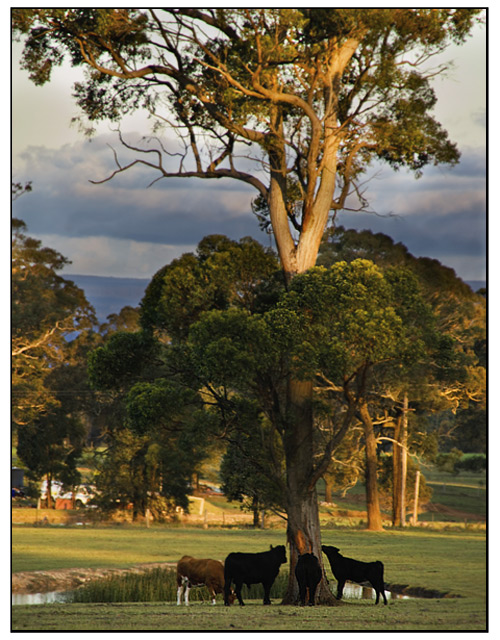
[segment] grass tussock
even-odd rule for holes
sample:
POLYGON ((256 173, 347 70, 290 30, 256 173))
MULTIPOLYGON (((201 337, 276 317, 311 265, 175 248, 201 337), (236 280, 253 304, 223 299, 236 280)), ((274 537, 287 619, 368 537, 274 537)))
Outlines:
MULTIPOLYGON (((177 591, 176 572, 171 569, 156 568, 142 573, 129 573, 93 581, 77 589, 73 595, 73 603, 102 603, 165 602, 177 602, 177 591)), ((288 572, 281 572, 276 579, 271 590, 271 597, 280 598, 284 596, 288 583, 288 572)), ((262 599, 264 594, 262 585, 252 585, 248 588, 245 584, 242 589, 242 599, 262 599)), ((211 602, 207 587, 197 587, 190 590, 189 598, 190 602, 211 602)))

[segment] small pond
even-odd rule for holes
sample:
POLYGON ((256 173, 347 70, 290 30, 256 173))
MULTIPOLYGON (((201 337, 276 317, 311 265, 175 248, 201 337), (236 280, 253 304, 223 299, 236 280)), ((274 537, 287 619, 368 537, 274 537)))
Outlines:
MULTIPOLYGON (((12 594, 12 605, 31 605, 72 602, 72 591, 63 592, 59 591, 30 594, 12 594)), ((375 600, 376 594, 372 588, 350 583, 346 583, 343 592, 343 599, 371 599, 375 600)), ((386 591, 386 596, 388 600, 393 599, 407 599, 411 596, 408 596, 386 591)), ((336 594, 336 583, 333 584, 333 593, 336 594)))
POLYGON ((12 594, 12 605, 29 605, 58 603, 71 602, 72 600, 72 592, 66 592, 55 591, 51 592, 28 594, 12 594))

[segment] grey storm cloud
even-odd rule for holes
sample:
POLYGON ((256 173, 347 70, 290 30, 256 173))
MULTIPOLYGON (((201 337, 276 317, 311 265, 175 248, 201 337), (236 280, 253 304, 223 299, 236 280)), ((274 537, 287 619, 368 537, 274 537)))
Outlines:
POLYGON ((404 244, 413 255, 433 257, 446 264, 452 261, 454 265, 473 260, 476 266, 485 264, 487 234, 486 213, 486 155, 477 149, 465 148, 458 166, 451 168, 441 166, 426 168, 423 177, 417 180, 411 175, 400 172, 394 173, 386 168, 380 170, 378 178, 370 183, 367 193, 373 212, 365 213, 341 212, 336 220, 346 228, 365 229, 383 233, 404 244))
MULTIPOLYGON (((159 174, 141 167, 135 167, 102 184, 96 185, 89 182, 107 177, 115 168, 113 153, 107 144, 112 140, 123 164, 134 157, 117 148, 116 138, 101 136, 91 142, 81 142, 55 149, 31 147, 22 154, 22 175, 15 175, 14 180, 33 180, 33 192, 15 202, 14 214, 26 222, 33 235, 57 234, 67 238, 103 238, 172 246, 196 246, 205 235, 220 233, 235 239, 250 235, 266 245, 270 240, 260 229, 251 209, 251 201, 257 194, 252 188, 234 180, 212 180, 169 178, 152 183, 159 174)), ((349 228, 380 231, 405 244, 414 255, 434 257, 442 261, 459 259, 460 255, 474 259, 476 264, 485 263, 486 235, 485 154, 474 148, 465 148, 457 167, 428 167, 420 180, 402 171, 395 173, 389 169, 373 167, 377 177, 367 183, 366 195, 375 214, 340 212, 337 217, 337 223, 349 228)))
POLYGON ((222 233, 236 239, 249 235, 262 236, 256 219, 251 212, 251 200, 257 193, 249 187, 233 180, 208 180, 174 178, 164 179, 149 186, 159 175, 142 167, 135 167, 102 184, 92 184, 90 180, 101 180, 111 174, 115 167, 111 150, 101 141, 66 146, 61 149, 31 148, 23 153, 24 173, 33 183, 33 193, 17 202, 15 215, 26 221, 32 233, 54 233, 74 237, 99 236, 178 245, 195 244, 207 234, 222 233))

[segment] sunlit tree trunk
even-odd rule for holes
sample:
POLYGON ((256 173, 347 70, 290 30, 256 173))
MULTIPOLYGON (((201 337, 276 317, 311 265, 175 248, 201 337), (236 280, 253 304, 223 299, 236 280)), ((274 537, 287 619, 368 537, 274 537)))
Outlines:
POLYGON ((366 402, 360 405, 360 414, 363 425, 365 440, 365 454, 366 458, 365 471, 365 487, 366 493, 367 521, 367 529, 375 531, 379 531, 383 530, 378 494, 377 471, 377 447, 373 424, 366 402))
POLYGON ((407 443, 408 421, 408 397, 405 392, 403 403, 402 428, 401 435, 401 486, 400 509, 400 525, 404 527, 406 524, 406 488, 407 466, 407 443))
POLYGON ((260 524, 260 510, 258 501, 255 495, 252 499, 252 503, 253 523, 253 527, 255 528, 259 528, 260 524))
POLYGON ((392 506, 392 523, 395 527, 401 525, 401 448, 400 444, 401 432, 401 416, 399 416, 395 424, 393 450, 393 483, 392 506))

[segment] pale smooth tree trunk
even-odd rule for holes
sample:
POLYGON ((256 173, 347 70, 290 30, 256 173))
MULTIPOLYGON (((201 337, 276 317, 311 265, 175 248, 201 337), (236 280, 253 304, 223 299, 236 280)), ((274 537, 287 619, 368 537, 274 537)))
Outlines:
POLYGON ((401 466, 402 458, 401 454, 402 450, 400 445, 401 431, 401 425, 402 419, 400 415, 395 423, 393 449, 393 484, 392 507, 392 523, 394 527, 401 526, 401 466))
POLYGON ((402 428, 401 439, 401 487, 400 510, 400 524, 403 528, 406 524, 406 487, 407 465, 407 442, 408 420, 408 397, 405 392, 403 403, 402 428))

